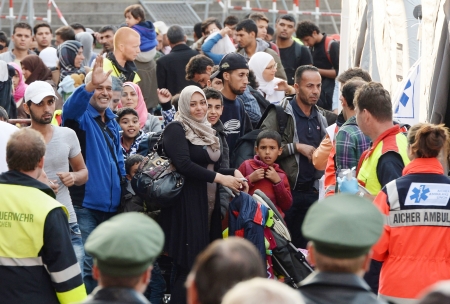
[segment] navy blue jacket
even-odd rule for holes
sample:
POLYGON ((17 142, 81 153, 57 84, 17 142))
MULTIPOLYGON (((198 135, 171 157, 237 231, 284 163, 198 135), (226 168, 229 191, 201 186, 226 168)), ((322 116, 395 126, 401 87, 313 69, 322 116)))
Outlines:
POLYGON ((78 137, 85 162, 89 172, 89 178, 87 183, 82 186, 73 186, 69 188, 72 200, 74 205, 105 212, 116 212, 120 202, 121 194, 120 180, 116 163, 117 159, 121 177, 125 175, 124 163, 119 134, 120 127, 115 120, 115 115, 108 107, 105 112, 105 119, 106 125, 113 135, 113 140, 106 134, 107 140, 111 140, 112 146, 116 157, 112 156, 104 135, 95 118, 101 116, 98 112, 89 102, 94 93, 85 91, 85 85, 81 85, 73 93, 65 103, 63 107, 63 125, 74 130, 78 137))
POLYGON ((266 223, 268 210, 267 207, 258 203, 249 194, 242 192, 230 202, 229 209, 229 236, 237 236, 245 238, 254 244, 260 252, 264 262, 266 259, 266 252, 264 236, 264 228, 266 223))

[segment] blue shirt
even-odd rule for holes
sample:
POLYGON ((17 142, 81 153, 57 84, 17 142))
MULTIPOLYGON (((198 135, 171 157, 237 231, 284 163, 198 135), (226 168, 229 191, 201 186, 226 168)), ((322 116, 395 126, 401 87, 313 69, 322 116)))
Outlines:
MULTIPOLYGON (((290 102, 292 107, 296 123, 296 131, 299 139, 299 143, 306 144, 312 146, 316 148, 320 145, 322 139, 320 122, 318 116, 319 114, 315 106, 313 106, 309 117, 305 115, 298 105, 295 98, 290 102)), ((315 169, 312 163, 304 155, 300 153, 299 156, 299 171, 297 179, 297 183, 303 183, 310 182, 314 180, 315 173, 315 169)))

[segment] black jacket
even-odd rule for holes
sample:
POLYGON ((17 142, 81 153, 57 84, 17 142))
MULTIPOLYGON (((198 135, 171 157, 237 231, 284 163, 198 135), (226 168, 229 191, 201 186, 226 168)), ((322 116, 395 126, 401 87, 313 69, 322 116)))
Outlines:
POLYGON ((366 284, 364 280, 356 275, 347 273, 337 273, 315 272, 302 281, 299 290, 306 304, 358 304, 362 303, 367 304, 380 304, 387 303, 380 299, 377 299, 376 295, 371 292, 370 287, 366 284))
POLYGON ((186 44, 181 44, 174 46, 170 53, 158 59, 156 71, 158 88, 167 88, 173 96, 189 85, 197 85, 197 83, 185 79, 186 73, 185 68, 191 58, 199 53, 195 50, 190 49, 186 44))
POLYGON ((95 289, 93 292, 83 303, 94 304, 101 304, 105 303, 112 304, 151 304, 143 295, 132 289, 126 288, 112 287, 107 288, 95 289))

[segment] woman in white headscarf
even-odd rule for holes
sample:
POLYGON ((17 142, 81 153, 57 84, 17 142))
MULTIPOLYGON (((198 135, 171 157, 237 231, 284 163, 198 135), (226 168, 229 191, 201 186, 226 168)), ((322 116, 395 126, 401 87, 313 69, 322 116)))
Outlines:
POLYGON ((177 273, 171 295, 171 303, 186 303, 186 297, 184 283, 197 255, 211 242, 215 239, 221 238, 220 202, 217 195, 217 183, 221 184, 230 188, 234 191, 247 190, 247 184, 241 180, 243 176, 237 169, 219 169, 221 155, 219 140, 207 119, 207 103, 206 98, 202 90, 196 86, 188 86, 181 92, 178 104, 178 111, 173 122, 168 124, 163 134, 163 148, 165 153, 171 160, 177 171, 185 177, 185 184, 173 207, 163 208, 160 215, 160 222, 166 236, 165 249, 174 260, 177 273))
POLYGON ((249 67, 254 73, 256 77, 259 84, 258 90, 261 92, 265 99, 272 103, 277 103, 281 101, 286 95, 295 94, 295 89, 291 86, 289 86, 285 80, 275 77, 277 70, 277 64, 271 55, 267 53, 263 52, 256 52, 251 58, 249 62, 249 67))

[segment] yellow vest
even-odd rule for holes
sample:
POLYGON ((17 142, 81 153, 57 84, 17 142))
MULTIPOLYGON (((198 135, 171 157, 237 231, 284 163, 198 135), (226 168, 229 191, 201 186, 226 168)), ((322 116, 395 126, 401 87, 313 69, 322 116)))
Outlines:
POLYGON ((377 175, 377 165, 379 160, 382 155, 388 152, 397 152, 402 158, 404 165, 406 165, 410 162, 409 158, 407 154, 407 140, 406 136, 399 131, 401 133, 387 137, 380 141, 378 143, 375 147, 371 148, 373 151, 362 163, 357 176, 359 183, 363 185, 372 195, 377 195, 382 188, 377 175))
MULTIPOLYGON (((112 70, 112 71, 111 75, 120 78, 120 72, 112 63, 108 58, 104 58, 103 63, 103 68, 105 72, 112 70)), ((135 72, 133 80, 133 83, 137 83, 136 84, 141 81, 141 80, 138 74, 135 72)))
MULTIPOLYGON (((69 215, 66 207, 36 188, 18 185, 0 184, 0 257, 12 261, 17 265, 16 267, 26 266, 45 267, 39 254, 44 244, 44 230, 46 218, 50 212, 56 208, 62 208, 66 214, 68 221, 69 215)), ((55 290, 56 295, 60 303, 71 303, 83 301, 86 296, 86 292, 84 284, 78 286, 66 291, 59 291, 55 290)))
POLYGON ((55 208, 62 207, 68 216, 67 209, 57 201, 51 198, 43 192, 35 188, 17 185, 0 184, 0 192, 2 197, 0 201, 0 256, 12 258, 28 258, 37 257, 39 252, 43 246, 44 227, 46 218, 49 212, 55 208))

